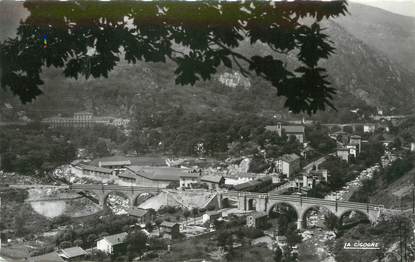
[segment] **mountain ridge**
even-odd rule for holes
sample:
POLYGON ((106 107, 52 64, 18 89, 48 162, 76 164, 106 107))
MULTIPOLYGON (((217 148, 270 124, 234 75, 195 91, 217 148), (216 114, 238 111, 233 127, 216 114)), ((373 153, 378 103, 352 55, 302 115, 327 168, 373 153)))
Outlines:
MULTIPOLYGON (((97 115, 108 114, 130 116, 137 108, 137 103, 144 97, 154 101, 154 110, 159 110, 166 103, 176 106, 183 106, 185 110, 203 114, 213 111, 238 115, 248 112, 269 116, 277 113, 288 116, 288 111, 283 108, 284 100, 277 96, 276 89, 271 87, 268 83, 252 75, 243 88, 227 88, 220 81, 224 74, 234 75, 237 71, 223 68, 213 80, 198 83, 194 86, 176 86, 174 82, 174 69, 168 64, 157 64, 140 62, 134 65, 119 64, 110 74, 108 79, 82 80, 65 79, 61 71, 54 69, 46 69, 42 75, 45 80, 44 94, 31 105, 21 106, 24 110, 38 112, 43 115, 53 115, 57 112, 65 112, 69 114, 81 109, 93 110, 97 115)), ((362 17, 356 10, 361 6, 352 2, 350 6, 352 15, 346 18, 339 18, 324 24, 337 49, 335 54, 321 64, 327 67, 329 78, 338 92, 333 104, 344 110, 364 104, 374 107, 388 108, 395 107, 401 110, 412 110, 411 105, 415 100, 415 69, 412 73, 409 65, 403 60, 391 58, 394 54, 383 52, 375 43, 377 38, 372 36, 367 39, 361 39, 363 30, 357 30, 354 23, 368 24, 383 15, 388 15, 385 23, 391 23, 388 19, 390 15, 400 18, 400 16, 374 7, 364 7, 374 14, 362 17)), ((412 31, 403 29, 402 35, 412 36, 412 31)), ((392 28, 400 28, 396 23, 400 19, 393 19, 392 28)), ((386 30, 387 25, 381 25, 377 30, 386 30)), ((248 47, 242 47, 242 51, 249 53, 248 47)), ((409 36, 408 41, 413 41, 409 36)), ((415 47, 415 37, 413 42, 415 47)), ((289 55, 286 60, 290 60, 289 55)))

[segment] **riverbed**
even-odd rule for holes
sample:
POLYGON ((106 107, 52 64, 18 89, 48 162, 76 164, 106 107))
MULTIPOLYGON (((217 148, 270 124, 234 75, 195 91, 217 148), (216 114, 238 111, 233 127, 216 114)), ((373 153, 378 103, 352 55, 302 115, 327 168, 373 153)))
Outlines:
POLYGON ((36 189, 30 189, 28 199, 30 200, 30 204, 34 211, 39 214, 48 218, 52 218, 57 217, 62 215, 66 215, 72 217, 78 217, 87 216, 97 212, 102 209, 87 198, 79 198, 79 195, 63 192, 46 190, 36 189), (44 200, 48 198, 51 198, 51 200, 44 200), (59 200, 60 197, 63 200, 59 200), (40 201, 36 201, 37 198, 40 201))

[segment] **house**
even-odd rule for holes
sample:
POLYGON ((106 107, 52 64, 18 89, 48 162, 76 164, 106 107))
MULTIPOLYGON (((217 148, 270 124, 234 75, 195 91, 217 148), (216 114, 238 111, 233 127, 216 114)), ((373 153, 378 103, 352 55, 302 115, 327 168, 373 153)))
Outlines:
POLYGON ((101 239, 97 242, 97 249, 108 254, 119 254, 123 252, 125 252, 126 244, 125 242, 128 235, 128 233, 124 232, 121 233, 107 236, 106 236, 101 239))
POLYGON ((224 186, 225 182, 225 178, 223 176, 207 175, 206 176, 202 176, 200 179, 201 183, 204 183, 208 185, 209 189, 216 190, 224 186))
POLYGON ((309 173, 310 174, 314 176, 315 177, 316 177, 322 181, 323 181, 327 182, 328 180, 328 170, 326 169, 318 169, 316 170, 310 170, 309 173))
POLYGON ((287 241, 287 237, 282 235, 277 235, 276 238, 276 242, 280 248, 282 248, 286 246, 287 246, 288 242, 287 241))
POLYGON ((213 222, 222 217, 222 212, 218 211, 209 211, 202 215, 202 219, 203 223, 209 222, 213 222))
POLYGON ((356 135, 352 135, 351 137, 350 135, 349 145, 357 145, 357 148, 358 152, 356 153, 360 153, 361 151, 361 146, 362 140, 360 136, 356 135))
POLYGON ((288 179, 293 174, 299 170, 300 170, 300 157, 297 155, 293 153, 294 154, 285 154, 279 158, 276 162, 276 168, 277 172, 281 173, 285 175, 286 175, 288 179))
POLYGON ((305 135, 305 129, 303 125, 282 125, 281 123, 277 123, 277 125, 267 126, 265 126, 265 129, 272 132, 277 132, 280 137, 284 132, 287 135, 288 137, 293 136, 301 143, 305 142, 304 141, 305 135))
POLYGON ((183 188, 189 188, 193 187, 190 185, 195 184, 200 182, 200 175, 195 173, 190 173, 188 174, 187 174, 180 176, 180 187, 183 188))
POLYGON ((270 236, 264 235, 266 236, 259 237, 252 240, 251 239, 251 244, 252 246, 261 245, 266 245, 268 249, 272 250, 273 248, 273 240, 270 236))
POLYGON ((312 170, 308 173, 304 173, 300 176, 295 178, 295 186, 298 188, 306 188, 311 189, 316 185, 323 181, 327 182, 328 173, 326 169, 322 169, 324 170, 312 170))
POLYGON ((163 238, 172 239, 177 239, 180 235, 180 227, 178 223, 163 221, 160 225, 160 234, 163 238))
POLYGON ((75 165, 71 165, 71 173, 80 176, 93 176, 101 178, 111 178, 111 177, 115 178, 115 171, 111 169, 100 167, 85 164, 81 162, 75 165))
POLYGON ((125 170, 126 167, 131 165, 131 161, 127 158, 120 156, 112 156, 98 161, 98 166, 101 167, 110 169, 115 170, 117 174, 125 170))
POLYGON ((354 144, 352 145, 348 144, 350 145, 346 145, 346 147, 349 151, 349 155, 354 157, 355 158, 357 157, 358 151, 358 145, 354 144))
POLYGON ((129 124, 129 119, 125 119, 108 116, 101 116, 99 117, 95 116, 90 112, 83 111, 74 113, 73 117, 62 117, 61 115, 45 118, 41 120, 41 123, 46 124, 52 127, 75 127, 79 128, 90 127, 97 124, 104 125, 110 125, 119 127, 121 126, 125 127, 129 124))
POLYGON ((246 224, 249 228, 250 227, 260 228, 266 225, 268 218, 267 213, 263 212, 253 212, 246 217, 246 224))
POLYGON ((336 154, 338 158, 339 158, 348 162, 350 157, 350 154, 349 149, 345 148, 341 147, 343 148, 337 148, 336 154))
POLYGON ((117 175, 121 182, 123 182, 122 185, 127 186, 125 185, 134 186, 136 185, 137 177, 134 173, 130 172, 124 172, 126 171, 122 172, 117 175))
POLYGON ((90 165, 100 166, 100 161, 104 166, 106 165, 113 164, 110 162, 112 162, 116 165, 115 168, 119 166, 123 167, 124 168, 129 165, 134 166, 167 166, 166 163, 166 159, 162 157, 150 157, 146 156, 140 157, 130 156, 117 155, 113 156, 109 156, 93 159, 90 163, 90 165))
POLYGON ((364 124, 363 127, 363 132, 366 133, 374 133, 376 128, 376 125, 374 124, 364 124))
POLYGON ((258 178, 258 174, 254 173, 249 173, 239 172, 235 174, 229 174, 224 176, 225 180, 225 185, 236 185, 248 182, 254 180, 258 178))
POLYGON ((57 250, 57 254, 66 261, 82 261, 87 254, 87 252, 80 247, 76 246, 77 247, 73 247, 59 250, 58 252, 57 250))
POLYGON ((49 253, 37 256, 31 257, 28 258, 28 262, 64 262, 65 260, 57 254, 58 253, 54 251, 54 252, 49 253))
POLYGON ((170 167, 139 166, 127 166, 125 171, 118 174, 119 179, 132 185, 165 188, 173 182, 177 182, 179 185, 181 177, 189 176, 190 177, 194 177, 195 174, 190 173, 189 169, 170 167))
POLYGON ((153 221, 153 214, 151 214, 150 210, 140 208, 133 206, 135 207, 132 207, 127 211, 129 216, 131 216, 137 218, 137 222, 141 223, 142 224, 146 224, 153 221))
POLYGON ((268 188, 272 185, 273 181, 273 178, 270 176, 265 176, 243 183, 235 185, 232 187, 237 191, 247 191, 256 192, 268 187, 268 188))

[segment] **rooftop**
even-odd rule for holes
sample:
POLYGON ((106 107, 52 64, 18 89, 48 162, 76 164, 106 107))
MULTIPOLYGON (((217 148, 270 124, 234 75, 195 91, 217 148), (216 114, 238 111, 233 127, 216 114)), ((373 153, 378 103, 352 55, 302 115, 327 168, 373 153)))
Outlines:
POLYGON ((244 190, 249 188, 253 186, 260 185, 265 182, 272 183, 272 177, 268 176, 266 176, 254 180, 248 181, 247 182, 235 185, 234 184, 234 189, 237 190, 244 190))
POLYGON ((337 151, 345 151, 349 152, 349 149, 343 147, 339 147, 338 149, 337 147, 337 151))
POLYGON ((117 161, 99 161, 99 165, 102 166, 126 166, 131 165, 131 161, 129 160, 121 160, 117 161))
POLYGON ((82 111, 78 112, 75 112, 74 115, 81 115, 85 114, 92 115, 92 113, 87 111, 82 111))
POLYGON ((130 165, 143 166, 166 166, 166 162, 165 158, 161 157, 154 157, 148 156, 140 157, 122 156, 118 155, 116 156, 111 156, 99 158, 95 159, 91 161, 91 165, 95 165, 98 166, 100 161, 101 162, 109 162, 130 161, 130 165))
POLYGON ((180 177, 184 177, 188 176, 191 177, 195 175, 187 172, 189 171, 186 169, 170 167, 154 167, 132 166, 128 166, 127 169, 139 176, 141 176, 150 180, 167 181, 179 181, 180 177))
POLYGON ((193 173, 186 173, 188 174, 181 175, 180 178, 199 178, 200 176, 199 174, 193 173))
POLYGON ((64 261, 55 251, 50 253, 49 253, 38 256, 30 257, 28 261, 31 262, 64 262, 64 261))
POLYGON ((282 159, 280 160, 287 162, 292 162, 299 159, 300 157, 297 155, 293 153, 291 154, 285 154, 279 158, 282 159))
POLYGON ((138 176, 134 173, 128 172, 120 172, 122 173, 118 174, 118 177, 122 177, 127 178, 136 179, 137 177, 138 176))
POLYGON ((166 221, 163 221, 161 224, 162 227, 166 227, 170 228, 176 225, 178 225, 178 223, 166 221))
POLYGON ((282 128, 287 133, 304 133, 305 128, 303 127, 305 126, 299 125, 283 125, 282 128))
POLYGON ((261 218, 267 216, 267 213, 265 212, 254 212, 248 215, 251 216, 255 218, 261 218))
POLYGON ((110 169, 94 166, 82 164, 78 164, 77 166, 78 166, 84 170, 92 171, 96 172, 105 173, 111 174, 112 172, 112 170, 110 169))
POLYGON ((80 247, 76 246, 77 247, 73 247, 60 250, 61 256, 68 259, 77 257, 82 256, 87 254, 87 252, 80 247))
POLYGON ((134 216, 138 217, 142 217, 143 216, 149 212, 147 209, 137 208, 138 207, 133 207, 128 210, 128 214, 134 216))
POLYGON ((112 246, 120 244, 124 242, 128 234, 129 233, 123 232, 122 233, 106 236, 101 239, 104 239, 112 245, 112 246))
POLYGON ((220 183, 224 178, 221 176, 210 175, 206 175, 201 177, 201 181, 209 182, 214 183, 220 183))
MULTIPOLYGON (((286 133, 304 133, 305 128, 304 127, 303 125, 282 125, 281 127, 285 132, 286 133)), ((265 126, 265 129, 272 132, 276 132, 279 130, 277 125, 268 125, 270 126, 265 126)))

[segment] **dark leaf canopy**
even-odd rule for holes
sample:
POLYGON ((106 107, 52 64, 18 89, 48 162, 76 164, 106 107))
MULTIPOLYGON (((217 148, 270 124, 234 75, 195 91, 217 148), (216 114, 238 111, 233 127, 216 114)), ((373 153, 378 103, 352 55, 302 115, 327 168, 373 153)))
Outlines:
POLYGON ((327 2, 312 1, 223 3, 213 2, 77 2, 25 2, 24 6, 30 11, 30 16, 20 24, 16 38, 8 40, 1 44, 1 84, 3 88, 8 88, 21 99, 23 103, 29 102, 42 93, 40 87, 43 83, 40 74, 45 66, 63 68, 66 77, 108 77, 108 73, 123 59, 130 63, 139 61, 152 62, 160 62, 173 61, 176 65, 176 83, 181 85, 194 84, 198 81, 211 79, 220 66, 235 68, 245 75, 255 74, 270 82, 277 89, 280 96, 286 97, 286 106, 294 112, 314 113, 318 110, 323 110, 328 106, 333 107, 331 101, 335 92, 328 81, 325 69, 318 66, 319 60, 328 58, 334 51, 333 44, 320 26, 320 20, 347 14, 347 4, 344 0, 327 2), (298 68, 291 70, 278 58, 293 53, 297 60, 298 68), (238 48, 244 40, 249 40, 255 55, 243 54, 238 48), (272 52, 264 56, 256 51, 258 43, 267 45, 272 52), (47 36, 47 45, 44 44, 44 36, 47 36))

